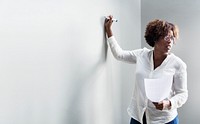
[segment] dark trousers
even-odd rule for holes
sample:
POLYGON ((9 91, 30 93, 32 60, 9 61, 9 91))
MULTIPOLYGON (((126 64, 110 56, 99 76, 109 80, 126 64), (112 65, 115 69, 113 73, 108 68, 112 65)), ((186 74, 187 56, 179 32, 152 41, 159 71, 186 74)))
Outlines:
MULTIPOLYGON (((131 119, 130 124, 142 124, 136 120, 132 118, 131 119)), ((144 112, 143 119, 143 124, 146 124, 146 116, 144 112)))
MULTIPOLYGON (((165 124, 179 124, 179 120, 177 115, 176 118, 170 122, 168 123, 165 124)), ((130 124, 141 124, 141 123, 132 118, 131 119, 130 124)), ((146 117, 144 113, 143 120, 143 124, 146 124, 146 117)))

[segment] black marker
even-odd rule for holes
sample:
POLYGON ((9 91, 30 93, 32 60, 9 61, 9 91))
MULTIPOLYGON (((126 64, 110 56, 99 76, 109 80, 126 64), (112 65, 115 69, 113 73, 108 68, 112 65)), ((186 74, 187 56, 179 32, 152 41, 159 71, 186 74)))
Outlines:
MULTIPOLYGON (((112 21, 114 22, 118 22, 118 20, 113 18, 112 21)), ((105 16, 105 18, 109 20, 109 18, 105 16)))

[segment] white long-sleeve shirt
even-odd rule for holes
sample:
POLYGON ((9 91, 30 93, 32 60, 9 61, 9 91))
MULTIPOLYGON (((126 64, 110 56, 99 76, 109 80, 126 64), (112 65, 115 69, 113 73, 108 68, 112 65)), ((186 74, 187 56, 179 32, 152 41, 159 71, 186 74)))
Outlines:
MULTIPOLYGON (((172 53, 169 54, 165 59, 160 66, 155 69, 154 70, 153 57, 153 50, 147 49, 148 48, 138 49, 131 51, 122 50, 120 46, 118 44, 114 36, 112 36, 107 40, 111 49, 112 53, 116 59, 122 61, 130 63, 136 64, 136 70, 135 75, 136 73, 135 85, 131 102, 127 110, 129 115, 133 118, 141 123, 142 123, 142 118, 145 111, 146 113, 147 124, 164 124, 173 120, 177 115, 177 108, 181 107, 187 100, 188 96, 187 83, 187 77, 186 64, 179 58, 172 53), (160 78, 166 75, 172 75, 173 79, 171 91, 167 99, 171 101, 171 107, 167 109, 161 110, 156 109, 154 105, 151 101, 147 99, 145 91, 144 83, 144 79, 147 78, 160 78)), ((165 82, 160 82, 163 83, 165 82)))

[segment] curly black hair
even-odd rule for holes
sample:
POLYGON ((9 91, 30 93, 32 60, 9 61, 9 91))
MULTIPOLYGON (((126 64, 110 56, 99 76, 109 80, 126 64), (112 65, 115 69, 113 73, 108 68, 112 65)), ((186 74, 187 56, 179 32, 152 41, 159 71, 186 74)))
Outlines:
POLYGON ((152 47, 154 47, 156 41, 157 41, 161 38, 167 35, 170 30, 173 32, 173 36, 177 39, 178 39, 178 35, 179 31, 177 26, 173 24, 163 20, 156 19, 148 23, 146 28, 145 35, 146 36, 144 36, 147 43, 152 47))

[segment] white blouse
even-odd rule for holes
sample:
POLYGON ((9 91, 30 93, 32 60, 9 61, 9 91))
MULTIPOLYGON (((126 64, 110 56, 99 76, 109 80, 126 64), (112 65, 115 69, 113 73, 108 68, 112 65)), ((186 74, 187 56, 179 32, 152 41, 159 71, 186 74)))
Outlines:
POLYGON ((146 48, 129 51, 122 50, 121 48, 116 41, 114 35, 107 40, 111 49, 112 53, 116 59, 122 61, 130 63, 136 64, 136 70, 135 75, 136 73, 135 85, 131 102, 127 110, 129 115, 134 119, 142 123, 142 120, 144 112, 146 113, 147 124, 163 124, 172 121, 177 115, 177 108, 181 107, 187 100, 188 96, 187 83, 187 77, 186 64, 179 58, 173 54, 171 53, 167 56, 160 66, 155 69, 154 70, 153 57, 153 50, 150 50, 146 48), (154 104, 149 100, 147 99, 144 86, 144 79, 147 78, 159 78, 164 76, 166 75, 173 75, 173 79, 171 91, 167 99, 171 101, 171 107, 163 110, 159 110, 155 108, 154 104))

